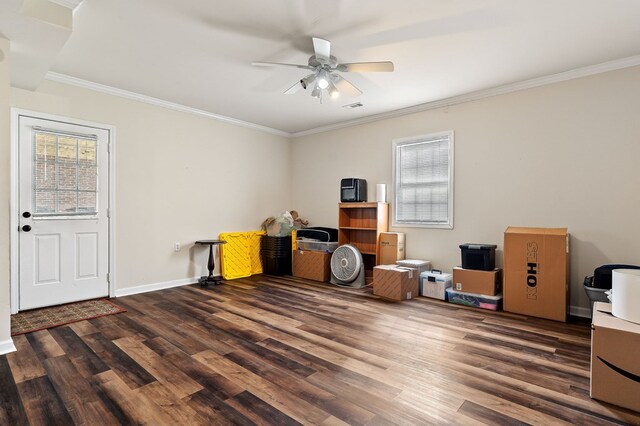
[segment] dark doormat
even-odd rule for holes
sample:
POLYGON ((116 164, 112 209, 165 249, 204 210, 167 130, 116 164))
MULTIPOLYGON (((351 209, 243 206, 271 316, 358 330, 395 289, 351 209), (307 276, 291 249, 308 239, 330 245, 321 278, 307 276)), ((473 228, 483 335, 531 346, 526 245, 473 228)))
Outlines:
POLYGON ((32 332, 89 319, 125 312, 125 309, 106 299, 91 300, 78 302, 62 305, 25 311, 11 316, 11 336, 32 332))

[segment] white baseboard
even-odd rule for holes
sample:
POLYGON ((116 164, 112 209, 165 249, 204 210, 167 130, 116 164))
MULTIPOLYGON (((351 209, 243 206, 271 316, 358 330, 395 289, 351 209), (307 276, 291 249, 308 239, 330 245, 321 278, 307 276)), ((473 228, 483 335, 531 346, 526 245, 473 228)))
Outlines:
POLYGON ((119 297, 155 291, 165 289, 186 285, 190 284, 197 283, 200 277, 188 278, 156 283, 148 284, 120 289, 115 289, 115 296, 119 297))
MULTIPOLYGON (((119 297, 143 293, 149 292, 197 283, 200 277, 187 278, 163 282, 148 284, 120 289, 115 289, 115 296, 119 297)), ((588 318, 591 318, 591 309, 573 305, 569 307, 569 314, 573 316, 588 318)), ((6 342, 0 343, 0 354, 15 351, 15 348, 11 340, 6 342), (2 352, 6 344, 8 344, 6 352, 2 352)))
POLYGON ((569 314, 573 316, 588 318, 592 317, 590 308, 587 308, 579 306, 575 306, 571 305, 569 308, 569 314))
POLYGON ((12 340, 13 339, 9 339, 4 341, 0 342, 0 355, 3 355, 11 352, 15 352, 16 348, 12 340))

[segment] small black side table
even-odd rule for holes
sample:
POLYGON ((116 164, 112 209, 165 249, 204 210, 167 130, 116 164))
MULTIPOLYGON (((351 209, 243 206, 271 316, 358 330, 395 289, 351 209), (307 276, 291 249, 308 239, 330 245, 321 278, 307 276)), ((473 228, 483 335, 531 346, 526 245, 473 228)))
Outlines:
POLYGON ((213 271, 215 266, 213 250, 214 245, 226 244, 226 242, 221 240, 199 240, 194 243, 196 244, 205 245, 209 245, 208 270, 209 273, 208 276, 202 276, 199 280, 200 285, 205 287, 208 283, 219 284, 222 280, 221 276, 213 276, 213 271))

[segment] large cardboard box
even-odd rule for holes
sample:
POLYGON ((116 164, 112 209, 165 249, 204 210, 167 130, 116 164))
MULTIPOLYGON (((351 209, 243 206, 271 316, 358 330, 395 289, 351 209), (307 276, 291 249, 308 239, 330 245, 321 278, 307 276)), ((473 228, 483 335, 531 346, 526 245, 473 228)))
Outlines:
POLYGON ((412 299, 418 296, 419 287, 418 276, 415 269, 402 267, 393 265, 380 265, 373 268, 373 294, 380 296, 387 299, 399 301, 412 299))
POLYGON ((403 233, 384 232, 380 234, 380 258, 377 262, 382 265, 391 265, 395 264, 397 260, 405 260, 405 234, 403 233))
POLYGON ((292 254, 292 275, 296 277, 304 278, 317 281, 326 282, 330 281, 330 266, 331 254, 326 252, 318 251, 314 251, 294 250, 292 254))
POLYGON ((452 289, 458 292, 472 293, 484 295, 494 296, 501 292, 502 278, 502 272, 499 268, 491 271, 464 269, 459 267, 453 267, 453 282, 452 289))
POLYGON ((504 302, 504 310, 511 312, 560 321, 566 321, 569 285, 569 236, 566 228, 538 228, 508 227, 504 235, 504 281, 503 286, 504 302))
POLYGON ((638 363, 638 354, 640 354, 640 325, 614 317, 611 313, 612 305, 608 303, 596 302, 593 311, 591 347, 591 370, 590 397, 637 411, 640 411, 640 363, 638 363))

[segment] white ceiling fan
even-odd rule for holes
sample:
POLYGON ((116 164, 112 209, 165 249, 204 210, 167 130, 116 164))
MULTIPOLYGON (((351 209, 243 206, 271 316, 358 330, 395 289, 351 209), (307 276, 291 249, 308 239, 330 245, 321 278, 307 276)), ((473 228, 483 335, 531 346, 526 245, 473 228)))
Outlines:
POLYGON ((343 92, 355 98, 363 92, 336 72, 356 72, 360 73, 373 72, 394 72, 394 65, 391 61, 375 62, 343 63, 338 63, 335 57, 331 55, 331 43, 324 39, 313 37, 314 54, 309 59, 307 65, 269 62, 251 62, 256 66, 287 66, 310 70, 313 72, 304 77, 284 92, 286 94, 292 94, 297 92, 301 89, 311 88, 311 96, 319 99, 321 103, 325 91, 333 99, 343 92))

